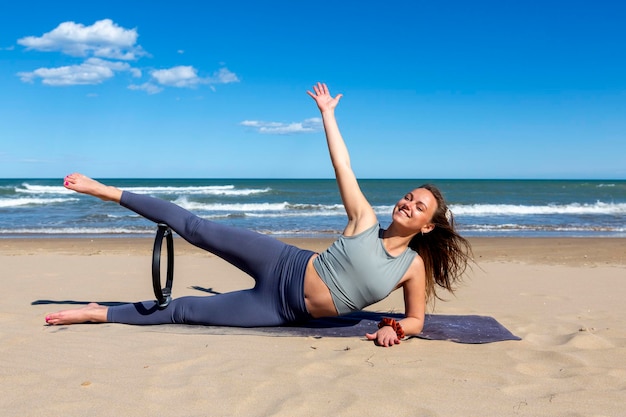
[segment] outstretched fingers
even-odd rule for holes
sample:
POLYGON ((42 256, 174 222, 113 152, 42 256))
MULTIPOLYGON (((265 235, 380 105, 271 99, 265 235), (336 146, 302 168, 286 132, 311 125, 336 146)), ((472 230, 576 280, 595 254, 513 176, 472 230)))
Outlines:
POLYGON ((318 95, 328 95, 329 93, 329 91, 327 85, 324 83, 322 83, 318 82, 316 86, 315 84, 313 88, 318 95))
POLYGON ((317 96, 329 95, 329 90, 326 84, 324 83, 319 82, 316 84, 312 86, 314 93, 307 91, 307 92, 310 96, 314 98, 317 96))
POLYGON ((313 92, 307 90, 307 94, 315 100, 321 112, 329 110, 333 110, 337 105, 343 94, 339 94, 333 98, 330 93, 329 89, 325 83, 319 82, 313 86, 313 92))

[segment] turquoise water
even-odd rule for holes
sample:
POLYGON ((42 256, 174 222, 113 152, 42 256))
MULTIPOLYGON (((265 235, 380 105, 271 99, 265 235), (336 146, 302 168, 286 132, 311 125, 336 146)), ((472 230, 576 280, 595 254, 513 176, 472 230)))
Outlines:
MULTIPOLYGON (((553 236, 557 237, 576 236, 626 237, 626 181, 536 180, 360 180, 361 187, 376 211, 383 226, 389 222, 392 208, 396 201, 408 191, 426 182, 434 183, 442 190, 455 216, 457 227, 465 236, 553 236)), ((310 237, 336 235, 343 229, 346 219, 335 182, 331 179, 248 179, 112 179, 105 182, 130 191, 149 194, 174 202, 206 218, 283 237, 292 236, 310 237)), ((154 225, 122 207, 65 190, 60 179, 0 179, 0 237, 150 236, 154 234, 154 225)))

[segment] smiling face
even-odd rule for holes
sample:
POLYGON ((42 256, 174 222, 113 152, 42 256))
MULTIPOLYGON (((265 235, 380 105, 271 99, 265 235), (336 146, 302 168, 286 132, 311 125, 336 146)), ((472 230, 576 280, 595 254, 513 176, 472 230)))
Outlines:
POLYGON ((428 233, 435 227, 431 220, 437 209, 437 201, 432 192, 424 188, 418 188, 406 194, 400 201, 395 204, 392 216, 393 221, 397 226, 401 226, 415 233, 428 233))

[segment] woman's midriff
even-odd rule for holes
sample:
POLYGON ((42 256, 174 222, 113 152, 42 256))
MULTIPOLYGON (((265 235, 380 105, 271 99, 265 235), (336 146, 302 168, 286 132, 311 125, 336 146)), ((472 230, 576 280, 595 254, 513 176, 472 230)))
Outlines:
POLYGON ((304 292, 305 304, 308 312, 313 318, 336 316, 338 315, 336 308, 334 305, 330 291, 326 284, 322 280, 313 265, 313 260, 319 255, 315 254, 309 259, 306 270, 304 280, 304 292))

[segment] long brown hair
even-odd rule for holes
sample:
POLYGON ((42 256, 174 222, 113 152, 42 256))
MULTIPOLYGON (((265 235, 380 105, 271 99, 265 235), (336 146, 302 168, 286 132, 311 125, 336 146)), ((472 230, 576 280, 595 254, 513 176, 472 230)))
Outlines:
POLYGON ((424 263, 426 275, 426 300, 441 299, 436 290, 437 285, 453 293, 457 284, 468 267, 468 263, 472 258, 472 250, 469 242, 455 231, 454 224, 454 218, 447 205, 440 190, 432 184, 425 184, 419 187, 431 191, 437 202, 437 208, 431 220, 435 227, 430 232, 414 236, 408 245, 420 255, 424 263))

